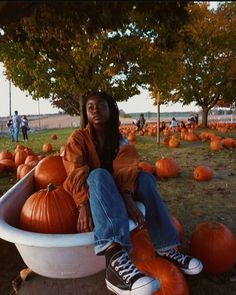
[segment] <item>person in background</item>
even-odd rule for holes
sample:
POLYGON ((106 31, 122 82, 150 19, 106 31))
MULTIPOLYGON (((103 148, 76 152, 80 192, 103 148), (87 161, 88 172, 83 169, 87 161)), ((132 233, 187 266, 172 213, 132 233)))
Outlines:
POLYGON ((8 131, 9 133, 12 141, 14 141, 13 130, 13 121, 11 116, 10 116, 8 121, 7 122, 6 127, 7 125, 8 131))
POLYGON ((180 124, 180 128, 187 129, 186 125, 183 120, 182 122, 181 120, 180 124))
POLYGON ((170 123, 170 127, 172 131, 177 131, 177 122, 175 118, 176 117, 173 117, 170 123))
POLYGON ((194 115, 195 125, 198 125, 199 117, 198 113, 197 113, 194 115))
POLYGON ((179 244, 178 233, 170 218, 168 211, 157 190, 155 177, 151 174, 143 171, 138 167, 138 154, 134 144, 129 144, 127 140, 119 131, 119 112, 115 99, 104 92, 92 92, 84 99, 83 115, 85 128, 73 132, 68 139, 64 149, 63 163, 67 173, 67 177, 63 184, 64 189, 73 197, 78 209, 78 215, 77 228, 78 232, 85 232, 94 231, 94 249, 96 255, 105 255, 106 265, 105 281, 107 288, 116 294, 124 294, 135 295, 142 294, 149 295, 158 290, 160 285, 159 281, 142 273, 130 260, 129 253, 132 248, 129 229, 129 216, 141 228, 146 226, 157 255, 172 261, 186 274, 198 274, 202 269, 202 263, 197 259, 179 252, 176 248, 179 244), (141 201, 145 207, 145 217, 138 208, 135 201, 141 201))
POLYGON ((140 116, 137 121, 137 124, 136 124, 138 128, 138 132, 140 129, 141 131, 144 126, 146 121, 143 114, 140 114, 140 116))
POLYGON ((166 125, 164 121, 162 121, 160 125, 160 129, 159 127, 160 132, 164 130, 166 127, 166 125))
POLYGON ((28 139, 28 131, 29 129, 28 120, 26 116, 23 116, 23 119, 21 121, 21 128, 23 136, 23 141, 27 141, 28 139))
POLYGON ((13 118, 13 140, 16 142, 18 142, 18 137, 20 128, 21 120, 20 115, 19 117, 17 109, 14 113, 13 118))

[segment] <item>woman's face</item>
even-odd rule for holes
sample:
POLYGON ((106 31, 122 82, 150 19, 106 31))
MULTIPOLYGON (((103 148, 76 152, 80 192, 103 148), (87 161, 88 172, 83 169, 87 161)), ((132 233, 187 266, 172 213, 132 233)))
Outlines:
POLYGON ((110 112, 108 104, 106 100, 99 96, 93 95, 95 96, 90 97, 87 102, 86 105, 86 111, 89 123, 95 126, 96 125, 102 125, 106 124, 110 117, 110 112))

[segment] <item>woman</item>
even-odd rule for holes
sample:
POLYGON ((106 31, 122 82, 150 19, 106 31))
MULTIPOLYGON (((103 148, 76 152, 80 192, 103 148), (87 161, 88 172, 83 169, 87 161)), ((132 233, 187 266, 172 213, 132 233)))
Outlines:
POLYGON ((27 141, 28 139, 28 135, 27 133, 29 128, 28 121, 27 117, 25 116, 23 116, 23 119, 21 121, 21 128, 23 136, 23 141, 27 141))
POLYGON ((129 145, 119 132, 119 111, 115 99, 103 92, 96 92, 89 95, 85 101, 83 112, 86 128, 74 131, 68 140, 63 157, 63 162, 68 175, 64 183, 64 189, 72 195, 78 207, 79 213, 77 227, 79 232, 94 231, 95 254, 100 255, 105 255, 107 268, 106 273, 106 286, 113 292, 117 294, 142 294, 149 295, 159 288, 159 282, 141 273, 129 260, 128 254, 131 249, 128 218, 129 215, 141 228, 145 223, 154 246, 158 254, 169 259, 175 263, 186 273, 196 274, 200 272, 202 268, 201 262, 194 258, 178 253, 174 249, 179 243, 177 232, 170 219, 167 211, 156 189, 156 180, 151 174, 143 172, 138 169, 138 157, 134 145, 129 145), (136 205, 135 200, 141 201, 145 205, 146 211, 145 218, 136 205))

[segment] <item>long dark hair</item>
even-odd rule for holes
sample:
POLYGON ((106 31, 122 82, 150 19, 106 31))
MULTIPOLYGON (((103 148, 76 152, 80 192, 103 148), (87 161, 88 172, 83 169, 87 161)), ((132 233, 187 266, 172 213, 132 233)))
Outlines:
POLYGON ((102 160, 104 168, 109 169, 107 170, 112 171, 112 163, 118 152, 119 146, 120 135, 119 130, 119 110, 116 102, 114 98, 106 93, 101 91, 97 91, 99 92, 93 92, 88 95, 85 99, 83 104, 83 108, 82 113, 83 111, 84 125, 86 126, 88 122, 86 107, 86 104, 89 98, 93 97, 91 96, 96 96, 100 97, 106 101, 107 101, 110 113, 110 117, 107 123, 106 129, 107 135, 105 140, 104 149, 104 156, 102 160))

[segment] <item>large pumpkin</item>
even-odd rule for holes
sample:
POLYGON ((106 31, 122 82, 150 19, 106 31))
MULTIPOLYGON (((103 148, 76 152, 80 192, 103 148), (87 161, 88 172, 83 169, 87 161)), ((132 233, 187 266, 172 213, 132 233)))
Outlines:
POLYGON ((178 267, 166 260, 158 257, 150 261, 134 263, 142 272, 148 275, 156 278, 160 283, 160 289, 152 294, 155 295, 189 295, 189 289, 186 280, 184 276, 178 268, 178 267))
POLYGON ((50 183, 47 188, 38 191, 34 193, 27 199, 22 208, 20 214, 20 226, 23 230, 41 233, 61 234, 72 233, 76 233, 77 217, 77 211, 75 203, 72 197, 61 187, 56 188, 50 183))
POLYGON ((46 188, 49 183, 52 183, 56 185, 62 185, 64 181, 67 176, 62 160, 63 159, 59 156, 50 156, 43 158, 38 164, 35 169, 34 176, 35 183, 36 189, 39 189, 46 188))
POLYGON ((192 234, 190 241, 190 251, 192 255, 200 259, 203 263, 203 268, 206 272, 213 273, 222 273, 227 271, 231 269, 235 262, 236 256, 236 241, 231 231, 224 224, 217 222, 205 222, 197 225, 192 234))
POLYGON ((180 172, 179 168, 175 159, 170 157, 166 157, 168 158, 163 158, 159 160, 157 160, 155 165, 156 167, 156 175, 159 177, 176 177, 178 176, 180 172))
POLYGON ((137 227, 135 230, 131 231, 131 237, 132 249, 130 253, 130 258, 134 261, 146 261, 155 258, 156 254, 153 246, 149 237, 148 232, 146 228, 140 229, 140 231, 137 227))
POLYGON ((205 165, 199 165, 195 167, 193 172, 193 176, 195 180, 200 181, 208 181, 212 179, 213 175, 213 170, 209 167, 205 165))

